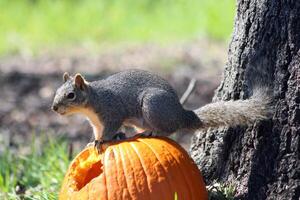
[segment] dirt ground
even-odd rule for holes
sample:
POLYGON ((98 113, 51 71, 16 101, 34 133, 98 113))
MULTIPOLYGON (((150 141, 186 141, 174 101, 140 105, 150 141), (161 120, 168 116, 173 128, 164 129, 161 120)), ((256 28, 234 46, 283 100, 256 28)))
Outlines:
MULTIPOLYGON (((186 108, 193 109, 210 102, 214 90, 218 85, 221 78, 221 73, 224 65, 227 52, 223 45, 219 45, 208 41, 193 41, 193 42, 164 46, 153 45, 133 46, 122 48, 108 48, 96 54, 81 48, 69 50, 61 49, 56 52, 44 52, 37 56, 29 55, 13 55, 0 58, 0 142, 6 143, 12 147, 24 144, 31 139, 33 134, 38 136, 45 133, 51 136, 63 136, 69 138, 77 147, 82 147, 88 142, 92 140, 92 134, 91 129, 87 121, 82 116, 64 117, 58 116, 50 110, 51 103, 56 89, 62 82, 62 74, 65 70, 71 73, 79 72, 85 75, 88 81, 103 78, 114 72, 131 68, 138 68, 152 71, 166 78, 181 96, 188 85, 191 78, 195 78, 198 80, 194 91, 185 105, 186 108)), ((188 148, 189 136, 187 137, 178 137, 179 142, 186 148, 188 148)))

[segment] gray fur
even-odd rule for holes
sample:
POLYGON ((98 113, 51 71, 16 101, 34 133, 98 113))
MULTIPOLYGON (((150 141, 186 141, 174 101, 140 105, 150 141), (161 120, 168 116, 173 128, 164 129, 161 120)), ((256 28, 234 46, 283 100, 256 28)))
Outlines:
POLYGON ((73 78, 70 77, 69 79, 65 81, 65 82, 62 86, 57 89, 55 97, 53 101, 53 106, 57 106, 58 108, 57 112, 61 114, 65 114, 67 112, 67 108, 72 107, 85 106, 87 103, 88 94, 84 91, 83 91, 78 88, 76 88, 73 82, 73 78), (73 99, 68 99, 67 97, 72 91, 75 95, 75 98, 73 99))
POLYGON ((264 90, 264 88, 255 88, 253 94, 250 98, 245 100, 227 101, 222 101, 211 103, 196 110, 195 109, 195 113, 200 117, 202 124, 201 128, 206 129, 212 127, 229 126, 233 127, 239 125, 249 125, 253 124, 257 120, 262 120, 266 119, 270 117, 272 112, 271 99, 267 91, 264 90))
POLYGON ((101 130, 101 140, 111 140, 123 124, 135 126, 146 131, 153 131, 159 135, 167 136, 176 131, 182 129, 195 129, 227 125, 233 126, 253 123, 256 120, 265 119, 268 115, 268 100, 263 93, 258 92, 249 99, 245 100, 211 103, 195 111, 189 111, 184 109, 180 103, 177 94, 167 81, 158 76, 142 70, 129 70, 117 73, 105 79, 88 83, 79 75, 80 82, 74 85, 74 78, 70 77, 66 81, 57 91, 54 101, 54 105, 61 107, 58 110, 66 111, 73 107, 78 107, 92 110, 96 115, 97 120, 101 121, 103 128, 98 126, 95 130, 101 130), (75 92, 77 98, 72 101, 68 100, 65 96, 71 92, 75 92))
POLYGON ((73 82, 73 77, 65 83, 58 89, 55 97, 54 104, 59 105, 68 105, 72 106, 78 101, 70 102, 65 97, 67 93, 73 90, 79 91, 79 96, 86 96, 83 107, 91 108, 98 116, 104 126, 103 135, 103 140, 111 140, 120 127, 125 123, 133 125, 145 130, 150 130, 167 136, 179 129, 186 128, 199 127, 200 123, 199 119, 192 111, 188 111, 183 108, 174 89, 169 84, 167 81, 158 76, 142 70, 127 70, 110 76, 106 79, 88 83, 84 91, 77 89, 73 82))

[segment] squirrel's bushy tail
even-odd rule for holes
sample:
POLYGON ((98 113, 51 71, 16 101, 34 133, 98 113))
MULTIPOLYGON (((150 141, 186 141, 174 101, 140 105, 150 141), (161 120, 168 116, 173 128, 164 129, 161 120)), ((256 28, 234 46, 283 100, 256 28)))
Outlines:
POLYGON ((215 127, 224 126, 229 126, 246 125, 253 124, 257 120, 261 120, 266 119, 270 117, 272 113, 271 97, 269 96, 269 92, 262 88, 258 88, 253 91, 253 95, 248 99, 244 100, 228 101, 221 101, 209 104, 198 109, 194 111, 200 119, 202 123, 200 129, 203 128, 215 127))
POLYGON ((209 104, 194 111, 200 119, 202 123, 201 127, 205 128, 223 126, 227 126, 248 125, 252 124, 256 121, 271 118, 273 113, 273 96, 274 68, 270 60, 265 57, 266 52, 262 51, 261 52, 255 51, 249 57, 249 62, 244 71, 245 81, 244 81, 247 87, 247 91, 252 94, 249 99, 232 101, 221 101, 209 104))

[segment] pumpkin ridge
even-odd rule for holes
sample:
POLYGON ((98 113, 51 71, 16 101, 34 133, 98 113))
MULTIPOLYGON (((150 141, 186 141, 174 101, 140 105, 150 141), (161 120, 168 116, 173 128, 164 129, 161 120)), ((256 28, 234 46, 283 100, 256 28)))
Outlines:
MULTIPOLYGON (((147 168, 150 176, 151 177, 153 177, 153 174, 156 178, 156 180, 161 180, 158 182, 158 186, 157 184, 153 184, 153 180, 151 178, 151 184, 152 192, 161 194, 161 197, 158 199, 168 200, 168 194, 163 190, 168 186, 169 186, 167 182, 164 180, 166 180, 165 176, 160 176, 164 173, 164 169, 160 166, 160 163, 156 157, 153 153, 151 149, 145 144, 138 140, 139 144, 139 148, 136 148, 138 157, 139 157, 141 161, 146 163, 146 170, 147 168), (151 162, 148 162, 145 159, 146 157, 142 155, 146 152, 147 152, 147 160, 151 162), (152 168, 154 170, 149 170, 152 168), (156 164, 154 165, 151 164, 156 164)), ((153 198, 156 200, 157 200, 157 197, 151 197, 153 198)))
MULTIPOLYGON (((117 162, 118 164, 116 157, 117 159, 117 155, 115 151, 117 149, 113 148, 112 147, 111 153, 114 155, 111 157, 115 158, 109 162, 114 162, 114 164, 111 164, 112 167, 113 165, 115 170, 113 174, 117 174, 115 177, 116 180, 118 185, 122 185, 120 183, 119 177, 118 179, 119 175, 119 171, 118 166, 117 162)), ((123 193, 123 188, 122 191, 119 191, 123 193)))
MULTIPOLYGON (((172 165, 173 170, 174 170, 180 173, 180 175, 181 181, 178 183, 182 184, 189 185, 189 180, 190 179, 186 178, 184 171, 182 173, 182 168, 181 168, 179 163, 175 155, 174 157, 173 153, 168 150, 168 146, 170 141, 172 141, 172 140, 168 138, 164 138, 164 143, 163 145, 165 146, 164 151, 165 149, 165 155, 167 159, 167 162, 171 164, 170 160, 174 160, 175 163, 173 167, 172 165)), ((189 194, 188 192, 188 198, 186 199, 192 199, 189 197, 191 193, 191 191, 189 187, 188 186, 189 194)), ((157 145, 158 147, 162 146, 162 144, 158 144, 157 145)), ((179 192, 180 191, 180 187, 179 186, 178 191, 175 192, 179 192)), ((155 142, 154 142, 150 144, 153 145, 155 145, 155 142)), ((180 146, 176 143, 175 144, 176 146, 180 146)), ((163 139, 162 137, 159 137, 159 139, 163 139)), ((179 151, 182 152, 182 150, 179 151)), ((177 151, 176 153, 178 153, 177 151)))
MULTIPOLYGON (((191 169, 190 165, 194 165, 194 164, 193 160, 192 160, 184 149, 180 146, 179 146, 177 150, 178 152, 181 148, 183 153, 183 150, 185 155, 186 153, 186 156, 181 155, 180 157, 182 160, 183 166, 180 165, 180 169, 187 168, 191 169)), ((186 177, 186 173, 184 173, 183 173, 186 178, 190 180, 189 182, 188 180, 189 190, 193 188, 193 185, 197 185, 198 182, 203 182, 203 178, 201 174, 200 175, 200 180, 197 179, 196 181, 195 176, 193 176, 189 179, 190 178, 186 177)), ((203 190, 205 191, 196 190, 193 192, 191 192, 192 198, 190 199, 195 199, 195 196, 201 195, 199 196, 205 196, 200 194, 203 192, 207 193, 206 189, 203 190), (196 193, 196 194, 194 193, 195 191, 196 193)), ((169 140, 166 145, 170 147, 166 149, 169 151, 168 149, 175 150, 171 148, 171 147, 177 144, 175 141, 169 140)), ((199 172, 197 166, 192 172, 200 173, 199 172), (197 167, 197 171, 195 171, 196 169, 197 167)), ((174 159, 178 162, 176 158, 174 156, 174 159)), ((184 170, 182 171, 184 172, 184 170)))
MULTIPOLYGON (((178 171, 182 174, 181 175, 185 181, 186 185, 188 185, 188 187, 187 187, 189 191, 188 195, 192 198, 188 198, 189 200, 193 200, 194 198, 192 193, 194 193, 191 190, 192 185, 191 185, 189 180, 188 177, 187 178, 185 173, 186 173, 183 169, 181 164, 180 166, 180 161, 179 161, 177 156, 174 156, 173 152, 169 151, 167 147, 166 149, 167 153, 168 151, 169 153, 173 158, 176 162, 179 169, 181 169, 178 171)), ((166 140, 166 143, 168 147, 170 141, 168 140, 166 140)), ((183 161, 182 163, 184 163, 183 161)))
MULTIPOLYGON (((174 176, 170 179, 169 180, 171 184, 172 188, 174 188, 174 196, 176 191, 179 196, 178 197, 179 199, 183 199, 182 197, 185 195, 181 192, 182 190, 182 185, 188 185, 184 177, 183 173, 181 173, 181 167, 180 169, 178 163, 175 159, 174 161, 174 156, 168 151, 163 151, 162 154, 164 157, 165 162, 167 163, 170 168, 169 170, 165 170, 172 174, 175 174, 179 172, 179 175, 174 176), (182 194, 183 196, 181 196, 182 194)), ((158 144, 154 142, 150 144, 152 145, 151 146, 160 148, 159 147, 163 146, 165 147, 161 150, 165 150, 166 149, 166 145, 164 144, 158 144)), ((150 140, 146 140, 145 143, 150 142, 150 140)), ((166 143, 169 141, 167 140, 163 142, 166 143)))
POLYGON ((120 145, 115 149, 118 149, 119 153, 119 154, 117 158, 119 158, 121 162, 120 163, 121 167, 120 171, 122 170, 124 175, 126 186, 126 188, 130 197, 130 199, 132 199, 132 195, 128 186, 127 174, 125 169, 124 168, 123 160, 122 155, 123 157, 122 153, 122 149, 120 145))
MULTIPOLYGON (((108 192, 107 181, 107 177, 105 171, 105 162, 103 162, 103 169, 104 183, 106 187, 105 188, 105 196, 106 198, 104 199, 108 200, 108 192)), ((105 159, 106 155, 106 154, 105 152, 102 158, 103 158, 103 161, 107 160, 105 159)))
MULTIPOLYGON (((149 149, 149 151, 154 158, 156 159, 158 164, 156 166, 154 171, 156 172, 158 178, 159 177, 163 174, 164 180, 160 183, 164 185, 162 187, 164 188, 162 192, 163 196, 164 196, 163 199, 165 200, 169 199, 169 196, 170 194, 171 196, 172 191, 170 191, 171 189, 170 184, 167 178, 166 179, 167 175, 165 174, 167 174, 162 164, 162 163, 157 155, 153 149, 154 148, 150 146, 146 143, 141 140, 138 141, 142 143, 149 149), (165 192, 165 190, 170 192, 169 193, 165 192)), ((170 198, 172 200, 173 200, 173 197, 170 198)), ((144 139, 147 140, 147 139, 148 138, 144 139)), ((163 144, 162 145, 163 147, 163 144)))
MULTIPOLYGON (((131 145, 126 143, 127 147, 124 151, 126 151, 126 154, 130 155, 131 154, 137 155, 135 151, 131 145)), ((137 175, 135 171, 133 170, 132 172, 134 177, 134 182, 137 192, 141 191, 140 190, 140 186, 136 183, 136 177, 137 175)), ((150 192, 148 184, 148 180, 145 172, 144 169, 142 170, 144 171, 142 171, 144 175, 145 177, 146 175, 147 188, 146 186, 147 192, 148 193, 144 195, 149 198, 150 192)), ((128 159, 129 164, 132 170, 133 169, 134 169, 132 159, 128 159)), ((139 162, 141 167, 143 168, 144 167, 143 166, 140 160, 138 159, 137 161, 139 162)))
POLYGON ((86 184, 87 188, 87 192, 88 190, 87 195, 87 199, 89 200, 90 198, 90 184, 88 184, 90 183, 86 184))
MULTIPOLYGON (((167 177, 167 173, 165 168, 164 167, 164 166, 159 158, 159 155, 158 157, 157 153, 152 146, 148 144, 145 140, 138 140, 143 143, 150 149, 151 149, 151 150, 156 158, 160 164, 162 169, 163 169, 164 175, 166 177, 167 177)), ((169 182, 170 181, 166 181, 168 186, 168 190, 170 193, 171 195, 172 191, 171 188, 172 188, 169 182)))
MULTIPOLYGON (((120 184, 117 174, 118 174, 117 164, 116 159, 116 155, 114 149, 116 148, 110 148, 107 150, 109 150, 107 154, 108 159, 105 159, 107 170, 107 175, 106 177, 110 180, 112 180, 107 184, 113 184, 114 186, 115 180, 118 187, 120 184)), ((118 190, 113 191, 113 187, 108 187, 108 200, 111 199, 116 199, 118 195, 116 194, 118 193, 122 193, 124 191, 119 187, 118 188, 117 186, 118 190)))
POLYGON ((146 172, 144 164, 142 162, 141 158, 138 153, 136 147, 133 143, 130 143, 131 146, 135 153, 139 159, 139 163, 140 162, 143 169, 143 171, 146 176, 148 189, 149 193, 151 193, 150 185, 148 175, 146 172))

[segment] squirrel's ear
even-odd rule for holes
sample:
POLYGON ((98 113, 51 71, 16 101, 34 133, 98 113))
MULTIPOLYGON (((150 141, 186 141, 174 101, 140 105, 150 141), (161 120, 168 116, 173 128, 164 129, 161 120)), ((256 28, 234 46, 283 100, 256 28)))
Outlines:
POLYGON ((87 82, 81 74, 77 73, 74 78, 74 80, 75 86, 82 90, 84 90, 86 88, 87 84, 87 82))
POLYGON ((63 75, 63 81, 65 82, 70 79, 70 77, 68 73, 69 72, 65 72, 63 75))

